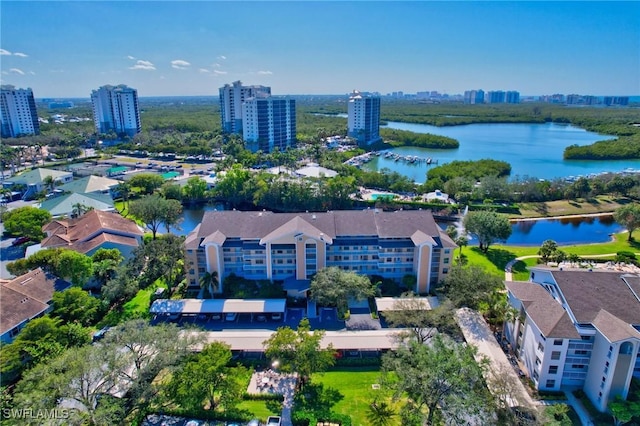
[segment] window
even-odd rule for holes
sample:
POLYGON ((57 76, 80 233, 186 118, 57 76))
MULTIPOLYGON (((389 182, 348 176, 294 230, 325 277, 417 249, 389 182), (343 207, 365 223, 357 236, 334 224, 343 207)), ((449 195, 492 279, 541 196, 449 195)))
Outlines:
POLYGON ((553 343, 555 346, 562 345, 563 341, 563 339, 554 339, 554 343, 553 343))
POLYGON ((448 264, 449 262, 449 258, 444 258, 444 264, 448 264))
POLYGON ((541 341, 540 343, 539 341, 538 348, 537 348, 540 352, 544 352, 544 346, 541 341))
POLYGON ((551 374, 557 374, 558 370, 558 366, 556 365, 551 365, 550 367, 549 365, 548 373, 551 374))
POLYGON ((551 359, 554 360, 559 360, 561 355, 561 352, 559 351, 552 351, 551 355, 551 359))
POLYGON ((447 274, 448 272, 448 268, 443 268, 443 274, 447 274))
POLYGON ((541 363, 541 361, 537 356, 535 362, 536 366, 539 366, 541 363))
POLYGON ((547 380, 546 385, 547 388, 551 388, 555 387, 555 380, 547 380))

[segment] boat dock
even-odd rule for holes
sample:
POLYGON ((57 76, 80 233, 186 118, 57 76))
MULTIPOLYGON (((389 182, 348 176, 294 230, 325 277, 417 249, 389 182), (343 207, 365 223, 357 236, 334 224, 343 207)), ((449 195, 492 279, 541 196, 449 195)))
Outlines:
POLYGON ((346 161, 344 164, 352 165, 358 167, 370 161, 375 157, 382 157, 388 160, 398 162, 402 161, 411 164, 416 164, 437 165, 439 160, 428 157, 422 157, 411 155, 402 155, 394 153, 390 151, 372 151, 352 158, 346 161))

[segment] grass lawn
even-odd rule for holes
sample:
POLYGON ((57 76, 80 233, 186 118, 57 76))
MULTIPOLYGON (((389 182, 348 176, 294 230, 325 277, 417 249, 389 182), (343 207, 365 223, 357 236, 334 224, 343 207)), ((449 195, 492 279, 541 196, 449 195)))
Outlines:
POLYGON ((574 215, 612 212, 621 206, 629 202, 628 199, 609 196, 599 196, 591 199, 567 200, 563 200, 535 203, 519 203, 520 215, 509 215, 510 218, 521 218, 534 217, 574 215))
POLYGON ((267 401, 251 400, 244 400, 236 407, 241 410, 245 410, 253 414, 255 418, 265 422, 269 416, 280 416, 281 412, 269 410, 267 401))
POLYGON ((166 290, 168 287, 162 278, 156 281, 153 285, 145 289, 139 290, 134 298, 124 304, 121 311, 111 310, 100 323, 99 327, 107 325, 115 325, 123 321, 136 318, 150 318, 149 311, 151 297, 157 288, 164 287, 166 290))
MULTIPOLYGON (((539 246, 507 246, 498 244, 490 247, 487 253, 480 251, 477 246, 464 247, 462 252, 468 263, 481 266, 489 272, 502 276, 506 265, 510 260, 523 256, 536 255, 539 250, 539 246)), ((618 251, 629 251, 640 254, 640 242, 634 241, 628 242, 628 233, 624 232, 619 234, 615 234, 612 241, 604 243, 560 246, 559 248, 568 254, 575 254, 586 258, 593 256, 601 260, 613 259, 618 251), (614 254, 609 257, 601 257, 606 254, 614 254)), ((538 261, 534 258, 518 261, 512 268, 515 280, 528 280, 527 267, 536 265, 538 261)), ((456 258, 459 253, 459 248, 455 254, 456 258)), ((634 235, 640 233, 638 230, 634 235)))
POLYGON ((326 387, 330 387, 338 390, 345 397, 332 408, 334 412, 351 416, 353 426, 365 426, 369 424, 367 417, 368 407, 376 393, 381 391, 372 389, 373 384, 379 383, 380 371, 369 368, 342 368, 319 374, 312 375, 312 382, 317 383, 321 383, 326 387))

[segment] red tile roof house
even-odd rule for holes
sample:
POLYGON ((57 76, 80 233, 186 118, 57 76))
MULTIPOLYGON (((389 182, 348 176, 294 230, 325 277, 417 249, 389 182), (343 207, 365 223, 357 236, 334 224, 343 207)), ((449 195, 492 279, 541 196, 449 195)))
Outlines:
POLYGON ((52 248, 68 248, 90 256, 94 254, 100 248, 110 249, 117 248, 126 259, 135 248, 139 246, 144 232, 136 223, 123 217, 117 213, 92 210, 78 218, 72 219, 57 219, 44 226, 43 230, 47 235, 41 244, 41 249, 52 248))
POLYGON ((68 282, 63 280, 38 268, 7 282, 0 284, 0 342, 5 343, 10 343, 28 322, 45 314, 52 310, 52 298, 54 291, 62 291, 72 285, 68 282))

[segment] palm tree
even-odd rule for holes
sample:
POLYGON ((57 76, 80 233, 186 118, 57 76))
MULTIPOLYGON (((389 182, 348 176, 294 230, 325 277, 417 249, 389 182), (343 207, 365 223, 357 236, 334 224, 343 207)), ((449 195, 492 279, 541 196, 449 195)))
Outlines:
POLYGON ((204 298, 214 298, 214 291, 217 291, 219 287, 218 274, 217 270, 210 272, 206 272, 200 279, 200 286, 203 291, 203 297, 204 298), (204 297, 205 296, 210 296, 208 297, 204 297))
POLYGON ((93 210, 93 207, 89 207, 81 203, 77 203, 72 206, 72 209, 71 216, 76 218, 81 216, 89 211, 93 210))
POLYGON ((48 191, 49 192, 53 192, 55 186, 55 182, 53 176, 49 175, 48 175, 43 178, 42 182, 44 186, 48 191))
POLYGON ((394 409, 386 402, 382 401, 379 401, 376 399, 369 405, 367 415, 367 419, 370 425, 375 426, 387 426, 394 423, 393 418, 396 414, 394 409))
POLYGON ((115 188, 115 192, 119 195, 123 202, 123 210, 128 207, 128 202, 131 192, 131 188, 129 183, 123 181, 123 182, 119 183, 115 188))

